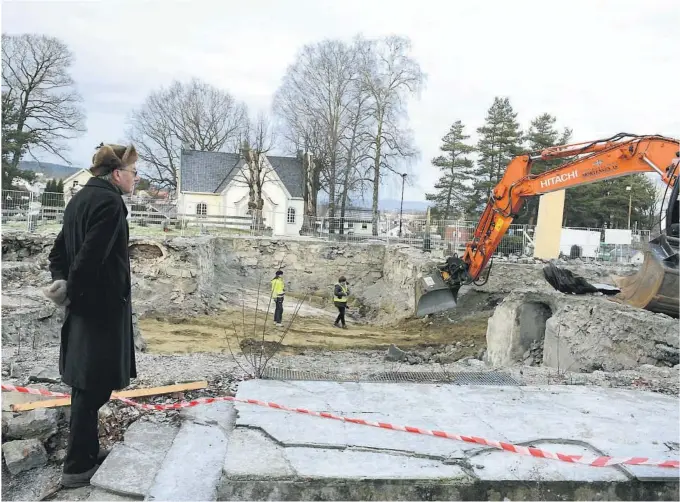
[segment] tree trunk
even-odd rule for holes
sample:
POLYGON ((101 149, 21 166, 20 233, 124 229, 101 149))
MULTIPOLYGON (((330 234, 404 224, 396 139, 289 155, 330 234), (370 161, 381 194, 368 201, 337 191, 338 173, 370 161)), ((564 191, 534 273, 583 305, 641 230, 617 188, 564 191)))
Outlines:
POLYGON ((372 234, 377 237, 378 233, 378 205, 379 197, 380 175, 381 145, 382 123, 381 121, 378 126, 378 129, 375 141, 376 148, 374 162, 374 170, 372 212, 372 234))
POLYGON ((303 223, 301 233, 310 233, 315 230, 316 212, 316 195, 318 191, 318 181, 315 181, 315 175, 316 171, 315 164, 310 153, 306 152, 303 155, 303 173, 304 177, 303 192, 304 203, 303 214, 303 223))

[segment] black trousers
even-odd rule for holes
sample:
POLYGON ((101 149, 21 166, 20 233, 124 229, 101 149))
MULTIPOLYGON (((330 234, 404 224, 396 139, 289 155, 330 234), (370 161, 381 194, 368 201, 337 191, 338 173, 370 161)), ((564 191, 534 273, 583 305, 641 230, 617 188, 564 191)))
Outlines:
POLYGON ((339 312, 339 313, 335 321, 335 324, 341 323, 343 327, 346 325, 345 321, 345 317, 346 305, 343 303, 337 303, 334 305, 338 308, 339 312))
POLYGON ((110 398, 112 391, 103 389, 87 390, 72 388, 71 412, 67 451, 62 471, 67 474, 79 474, 89 470, 95 466, 100 447, 98 436, 98 411, 110 398))
POLYGON ((284 298, 276 298, 275 303, 274 321, 277 323, 281 323, 282 321, 283 309, 283 302, 284 298))

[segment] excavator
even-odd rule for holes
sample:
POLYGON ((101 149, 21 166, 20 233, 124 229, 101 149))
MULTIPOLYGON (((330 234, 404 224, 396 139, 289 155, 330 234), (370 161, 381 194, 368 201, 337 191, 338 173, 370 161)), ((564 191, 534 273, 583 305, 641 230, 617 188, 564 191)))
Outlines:
POLYGON ((456 308, 460 288, 465 285, 483 285, 488 280, 495 252, 510 225, 528 198, 560 190, 636 173, 657 173, 671 192, 665 212, 665 225, 662 229, 660 216, 660 234, 651 240, 639 273, 613 279, 621 291, 610 299, 654 312, 666 314, 677 318, 679 314, 678 245, 679 241, 678 222, 678 179, 680 159, 680 141, 657 135, 636 135, 621 133, 606 139, 557 146, 515 157, 509 163, 503 176, 494 189, 481 216, 473 236, 466 246, 462 258, 455 254, 416 281, 416 318, 456 308), (566 159, 562 165, 539 174, 531 174, 533 162, 566 159))

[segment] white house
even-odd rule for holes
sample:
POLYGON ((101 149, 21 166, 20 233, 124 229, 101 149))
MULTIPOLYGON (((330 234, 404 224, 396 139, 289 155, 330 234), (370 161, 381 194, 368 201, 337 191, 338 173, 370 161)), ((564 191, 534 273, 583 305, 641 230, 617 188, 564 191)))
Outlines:
POLYGON ((84 168, 79 170, 70 176, 63 180, 63 189, 64 201, 67 205, 73 195, 79 191, 89 180, 92 176, 92 173, 87 169, 84 168))
MULTIPOLYGON (((248 217, 249 188, 248 183, 248 167, 242 155, 223 152, 211 152, 182 149, 181 156, 177 213, 179 217, 189 220, 197 220, 203 218, 212 223, 219 223, 220 217, 248 217)), ((308 163, 310 156, 306 155, 301 157, 264 156, 262 196, 264 202, 263 211, 264 225, 271 229, 273 235, 299 235, 303 222, 303 160, 308 163)))

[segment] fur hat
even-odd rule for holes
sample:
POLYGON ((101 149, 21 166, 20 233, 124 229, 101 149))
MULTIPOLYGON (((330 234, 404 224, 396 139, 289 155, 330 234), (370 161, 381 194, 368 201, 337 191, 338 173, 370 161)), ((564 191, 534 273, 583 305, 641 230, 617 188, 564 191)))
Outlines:
POLYGON ((92 165, 89 169, 94 176, 102 176, 108 174, 116 169, 121 169, 133 164, 139 159, 134 145, 125 146, 114 144, 107 144, 101 143, 97 148, 97 150, 92 159, 92 165))

